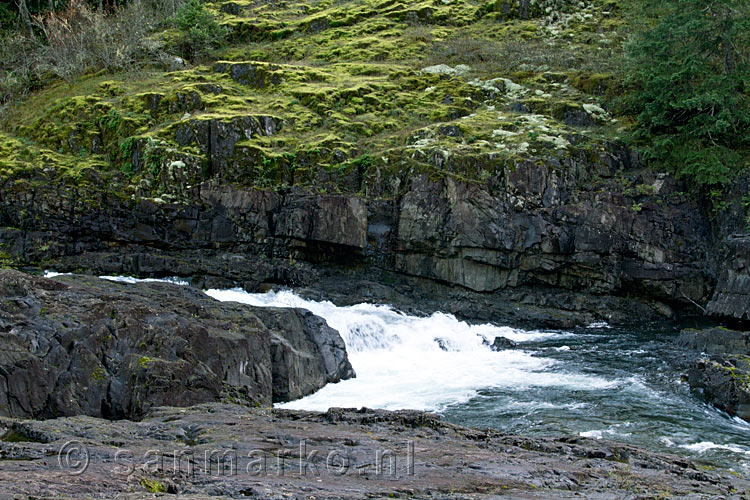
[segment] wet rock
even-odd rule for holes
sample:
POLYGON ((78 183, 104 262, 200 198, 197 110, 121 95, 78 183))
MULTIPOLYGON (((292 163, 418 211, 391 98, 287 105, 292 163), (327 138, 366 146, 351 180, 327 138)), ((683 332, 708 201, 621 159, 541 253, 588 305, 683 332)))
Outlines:
POLYGON ((490 348, 494 351, 500 351, 505 350, 517 348, 517 344, 511 340, 501 336, 496 336, 490 348))
POLYGON ((348 360, 344 341, 336 331, 329 327, 324 320, 307 311, 301 311, 290 317, 288 309, 272 308, 258 308, 253 312, 274 335, 271 341, 271 353, 273 381, 272 393, 274 402, 290 401, 312 393, 327 384, 354 377, 355 373, 348 360))
POLYGON ((712 404, 730 414, 750 421, 750 332, 738 331, 718 327, 701 330, 684 330, 676 340, 677 344, 709 357, 702 356, 692 362, 688 370, 687 377, 691 388, 702 394, 712 404))
POLYGON ((694 362, 688 371, 688 381, 691 387, 699 392, 711 403, 718 408, 734 416, 750 421, 750 356, 727 356, 713 359, 702 358, 694 362))
POLYGON ((0 415, 39 418, 81 414, 111 418, 139 418, 149 407, 162 405, 185 406, 228 398, 245 403, 267 405, 274 401, 295 399, 311 393, 326 384, 354 376, 341 337, 322 320, 305 311, 290 309, 263 310, 240 304, 217 302, 194 288, 164 283, 122 284, 90 277, 62 276, 54 280, 34 277, 15 271, 4 270, 0 272, 0 339, 6 348, 0 352, 0 415))
POLYGON ((748 480, 730 472, 704 470, 676 456, 648 452, 640 448, 571 436, 556 438, 528 438, 446 424, 438 416, 421 412, 333 408, 324 413, 273 409, 249 409, 243 406, 212 403, 186 408, 153 408, 142 422, 110 421, 82 416, 25 422, 0 417, 0 427, 17 429, 37 439, 12 441, 0 438, 2 494, 12 497, 78 498, 111 498, 128 490, 128 498, 151 498, 154 490, 177 493, 188 498, 303 498, 360 499, 374 496, 387 498, 398 497, 469 499, 512 498, 556 500, 576 497, 604 499, 634 498, 634 492, 700 500, 731 497, 730 491, 743 492, 750 488, 748 480), (66 443, 80 446, 88 458, 87 468, 75 469, 80 453, 58 462, 56 456, 66 443), (197 429, 198 438, 185 440, 185 429, 197 429), (162 459, 153 463, 154 449, 162 459))
POLYGON ((456 351, 457 349, 453 346, 452 342, 448 339, 437 337, 434 340, 440 349, 447 352, 452 351, 456 351))

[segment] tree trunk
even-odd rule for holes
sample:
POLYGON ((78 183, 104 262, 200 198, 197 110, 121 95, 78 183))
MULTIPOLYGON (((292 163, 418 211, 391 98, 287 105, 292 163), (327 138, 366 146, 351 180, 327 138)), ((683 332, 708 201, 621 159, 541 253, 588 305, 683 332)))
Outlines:
POLYGON ((34 38, 34 34, 32 21, 30 13, 27 5, 26 0, 15 0, 17 6, 19 11, 20 16, 25 28, 28 33, 30 37, 34 38))
POLYGON ((722 24, 721 22, 722 38, 721 45, 723 64, 725 74, 733 74, 736 68, 734 41, 732 36, 734 28, 734 18, 731 9, 726 8, 722 14, 722 24))

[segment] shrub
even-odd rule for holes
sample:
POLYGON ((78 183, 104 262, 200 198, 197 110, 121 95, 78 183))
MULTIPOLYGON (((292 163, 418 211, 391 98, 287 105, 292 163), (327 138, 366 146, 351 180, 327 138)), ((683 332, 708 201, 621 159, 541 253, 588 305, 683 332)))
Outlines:
POLYGON ((95 9, 83 0, 70 0, 64 9, 34 17, 34 31, 36 35, 11 32, 0 38, 0 112, 10 102, 53 77, 59 77, 71 81, 87 71, 104 69, 112 71, 130 68, 147 58, 151 49, 147 35, 174 15, 183 4, 183 0, 134 0, 121 7, 112 7, 108 10, 95 9))
POLYGON ((221 45, 226 35, 225 29, 218 24, 214 15, 206 9, 199 0, 189 0, 175 15, 174 21, 180 33, 177 43, 179 49, 183 56, 189 59, 194 59, 203 55, 210 49, 221 45))
POLYGON ((14 25, 16 21, 17 17, 16 13, 10 6, 10 4, 4 3, 0 3, 0 29, 6 29, 14 25))

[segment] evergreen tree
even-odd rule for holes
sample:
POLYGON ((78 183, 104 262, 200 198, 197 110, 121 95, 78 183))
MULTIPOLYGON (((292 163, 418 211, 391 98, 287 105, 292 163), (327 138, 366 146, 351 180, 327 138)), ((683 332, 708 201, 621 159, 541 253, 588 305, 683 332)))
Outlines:
POLYGON ((641 0, 638 4, 648 19, 628 47, 630 63, 628 82, 632 91, 626 100, 626 109, 637 118, 633 139, 642 146, 647 160, 693 181, 700 186, 726 184, 737 170, 746 166, 747 152, 750 147, 750 43, 750 3, 746 0, 641 0))

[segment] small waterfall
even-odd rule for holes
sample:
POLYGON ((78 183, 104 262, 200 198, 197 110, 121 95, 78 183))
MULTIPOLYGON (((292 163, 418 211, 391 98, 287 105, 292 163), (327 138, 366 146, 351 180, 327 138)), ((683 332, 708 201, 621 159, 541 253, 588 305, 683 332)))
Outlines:
POLYGON ((425 410, 440 410, 448 405, 462 403, 476 396, 481 389, 491 387, 535 385, 572 385, 582 390, 606 387, 609 381, 583 375, 554 374, 546 371, 557 362, 519 349, 494 352, 488 346, 498 335, 520 343, 566 335, 558 332, 528 331, 486 324, 472 325, 440 312, 424 317, 410 316, 383 305, 361 304, 341 308, 332 303, 306 300, 288 291, 251 294, 239 289, 227 290, 212 289, 205 292, 218 300, 239 302, 262 307, 295 307, 307 309, 326 320, 329 325, 340 332, 347 346, 351 362, 358 374, 356 379, 328 385, 316 393, 303 399, 282 405, 287 408, 326 410, 331 406, 354 407, 365 406, 390 409, 409 408, 425 410))

